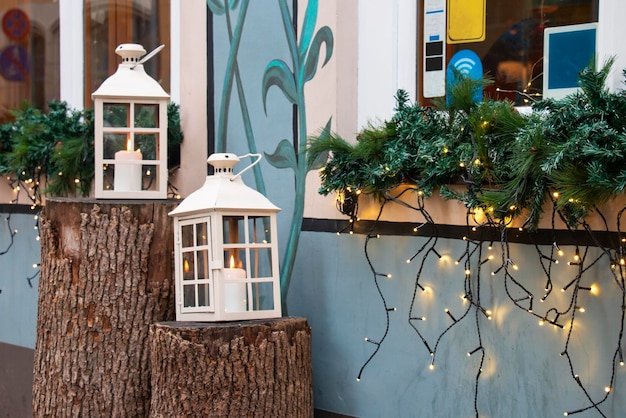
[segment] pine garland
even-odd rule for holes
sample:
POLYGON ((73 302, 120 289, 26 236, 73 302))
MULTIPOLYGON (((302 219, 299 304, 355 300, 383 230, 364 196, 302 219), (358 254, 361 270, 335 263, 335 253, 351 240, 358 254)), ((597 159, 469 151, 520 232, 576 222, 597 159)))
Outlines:
POLYGON ((570 226, 579 225, 590 211, 626 191, 626 95, 623 91, 612 93, 606 87, 606 80, 613 63, 611 59, 599 72, 586 68, 579 75, 580 91, 561 100, 542 100, 532 105, 533 111, 529 116, 518 113, 511 102, 486 99, 478 104, 472 101, 473 92, 489 81, 471 80, 458 75, 459 80, 449 91, 449 102, 432 108, 410 103, 406 91, 399 90, 396 97, 397 104, 392 118, 377 126, 371 125, 358 134, 356 143, 352 144, 335 134, 320 135, 311 139, 310 147, 312 158, 330 150, 331 156, 320 173, 322 184, 319 192, 324 195, 357 191, 382 196, 404 183, 412 183, 428 197, 437 189, 444 198, 460 200, 469 209, 481 207, 503 222, 523 215, 522 223, 532 229, 537 227, 546 200, 552 198, 570 226), (463 193, 453 192, 447 186, 456 182, 467 186, 463 193))

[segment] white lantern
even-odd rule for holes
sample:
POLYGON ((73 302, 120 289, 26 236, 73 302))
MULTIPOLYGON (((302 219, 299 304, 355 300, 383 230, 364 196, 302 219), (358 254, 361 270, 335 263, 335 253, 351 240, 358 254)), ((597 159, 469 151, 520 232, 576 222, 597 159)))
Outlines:
POLYGON ((177 321, 230 321, 281 317, 280 287, 277 242, 276 214, 280 209, 274 205, 264 196, 243 183, 240 175, 260 161, 261 154, 249 154, 241 157, 257 157, 253 163, 237 174, 232 169, 241 159, 232 153, 212 154, 207 161, 214 167, 214 174, 207 177, 204 185, 185 199, 169 215, 174 218, 176 317, 177 321))
POLYGON ((137 44, 122 44, 117 47, 115 52, 122 57, 122 61, 115 73, 105 80, 93 94, 95 129, 94 139, 95 145, 95 198, 162 199, 167 198, 167 108, 170 97, 157 82, 144 71, 143 63, 163 47, 160 47, 141 60, 139 59, 147 53, 144 48, 137 44))

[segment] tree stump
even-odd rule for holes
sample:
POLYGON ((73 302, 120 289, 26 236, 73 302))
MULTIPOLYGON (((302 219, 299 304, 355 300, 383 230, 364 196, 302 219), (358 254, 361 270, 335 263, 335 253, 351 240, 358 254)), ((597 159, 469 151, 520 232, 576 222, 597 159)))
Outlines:
POLYGON ((68 199, 50 199, 46 203, 41 220, 41 268, 33 383, 33 416, 134 417, 147 416, 150 400, 150 376, 148 342, 150 324, 174 319, 173 240, 173 224, 167 213, 176 207, 175 201, 127 201, 121 202, 68 199))
POLYGON ((306 320, 302 318, 282 318, 278 319, 220 323, 171 322, 155 324, 151 327, 150 344, 152 395, 150 417, 291 417, 313 417, 312 371, 311 352, 311 332, 306 320))

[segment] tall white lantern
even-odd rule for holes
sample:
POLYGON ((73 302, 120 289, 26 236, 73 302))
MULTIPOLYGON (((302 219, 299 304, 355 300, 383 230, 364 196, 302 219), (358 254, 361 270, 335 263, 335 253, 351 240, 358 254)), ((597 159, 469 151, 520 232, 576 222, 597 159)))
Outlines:
POLYGON ((122 44, 117 47, 115 52, 123 58, 115 73, 105 80, 92 95, 94 101, 95 145, 95 198, 150 199, 163 199, 167 197, 167 109, 169 97, 160 84, 145 72, 143 64, 153 53, 141 59, 147 53, 142 45, 134 44, 122 44))
POLYGON ((252 153, 242 157, 254 156, 257 160, 236 175, 233 168, 241 158, 228 153, 212 154, 207 161, 214 167, 214 174, 207 177, 203 186, 184 199, 178 207, 168 214, 174 218, 176 321, 232 321, 281 317, 281 310, 276 215, 280 209, 259 192, 245 185, 240 175, 260 161, 261 155, 252 153))

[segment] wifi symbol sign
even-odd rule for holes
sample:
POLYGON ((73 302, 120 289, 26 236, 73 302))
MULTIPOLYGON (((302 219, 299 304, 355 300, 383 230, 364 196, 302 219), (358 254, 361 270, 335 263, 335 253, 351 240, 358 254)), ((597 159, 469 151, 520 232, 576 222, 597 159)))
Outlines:
MULTIPOLYGON (((474 52, 470 50, 461 50, 454 55, 449 62, 446 74, 446 85, 448 90, 459 81, 457 78, 453 69, 455 69, 460 73, 467 77, 477 80, 481 79, 483 76, 483 72, 482 63, 479 56, 474 52)), ((478 88, 474 95, 474 100, 478 102, 482 101, 482 90, 478 88)))

